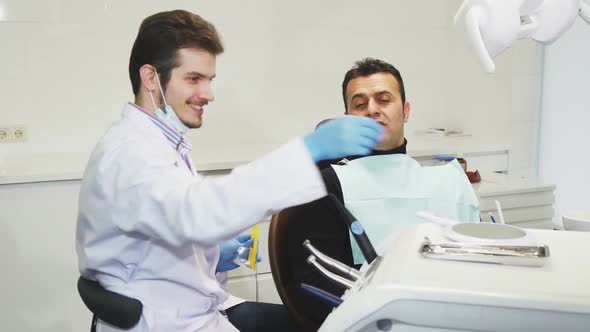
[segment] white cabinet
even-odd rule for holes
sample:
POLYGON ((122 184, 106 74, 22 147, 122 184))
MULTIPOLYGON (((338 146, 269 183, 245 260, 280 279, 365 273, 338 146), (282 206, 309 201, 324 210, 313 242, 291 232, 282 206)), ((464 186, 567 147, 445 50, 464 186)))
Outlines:
POLYGON ((472 171, 478 170, 480 173, 485 172, 508 172, 509 166, 509 147, 505 144, 490 144, 483 142, 479 142, 475 137, 429 137, 419 136, 408 138, 407 154, 424 166, 431 166, 440 163, 433 158, 441 156, 462 156, 467 162, 467 170, 472 171))
POLYGON ((500 172, 504 173, 508 172, 509 166, 509 159, 508 152, 507 151, 503 152, 483 153, 468 153, 463 155, 463 157, 467 162, 467 171, 473 171, 477 170, 481 173, 485 173, 500 172))
MULTIPOLYGON (((494 152, 470 153, 462 154, 463 158, 467 161, 467 171, 473 171, 477 170, 481 173, 485 173, 500 172, 504 173, 508 172, 508 151, 501 151, 499 152, 494 152)), ((437 155, 420 156, 414 157, 422 166, 432 166, 441 163, 435 158, 446 154, 441 154, 437 155)), ((456 156, 460 154, 450 154, 448 155, 456 156)))
POLYGON ((246 267, 241 266, 233 270, 228 272, 228 278, 233 278, 246 276, 255 275, 255 271, 252 270, 246 267))
POLYGON ((495 203, 496 199, 500 203, 504 217, 505 223, 527 228, 538 228, 551 229, 555 227, 552 221, 554 214, 554 194, 555 186, 546 184, 534 178, 522 178, 508 175, 492 173, 483 173, 481 182, 473 185, 480 202, 480 216, 485 222, 490 220, 489 213, 492 213, 495 219, 499 219, 495 203))
POLYGON ((276 289, 271 273, 265 273, 257 275, 258 301, 260 302, 264 302, 282 304, 280 297, 276 289))
POLYGON ((0 261, 2 265, 2 271, 0 275, 0 319, 3 331, 61 331, 65 332, 88 331, 92 317, 81 300, 76 290, 76 283, 79 276, 75 246, 75 233, 78 196, 81 181, 57 181, 55 182, 12 184, 0 184, 0 261))
POLYGON ((234 296, 245 299, 249 301, 257 301, 257 284, 256 275, 249 275, 247 276, 233 277, 228 280, 227 286, 230 293, 234 296))

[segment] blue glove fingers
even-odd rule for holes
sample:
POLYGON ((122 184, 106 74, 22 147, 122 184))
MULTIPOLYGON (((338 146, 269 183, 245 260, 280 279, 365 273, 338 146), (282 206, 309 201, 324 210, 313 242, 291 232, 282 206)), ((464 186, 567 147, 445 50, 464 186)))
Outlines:
POLYGON ((241 243, 241 246, 250 248, 251 247, 252 247, 254 243, 252 239, 250 239, 245 242, 241 243))
POLYGON ((221 254, 221 257, 228 256, 229 256, 235 253, 240 244, 236 239, 232 239, 223 243, 219 246, 221 254))
POLYGON ((361 127, 368 128, 374 131, 377 136, 379 136, 383 133, 383 129, 381 125, 378 122, 371 118, 360 116, 354 116, 354 117, 358 118, 358 122, 361 127))
POLYGON ((318 128, 313 132, 305 137, 304 141, 314 161, 317 161, 353 155, 366 155, 380 142, 383 131, 382 127, 374 120, 366 117, 347 115, 332 121, 318 128))
POLYGON ((233 260, 237 254, 237 250, 241 244, 236 237, 223 243, 219 246, 220 250, 220 257, 217 265, 216 272, 224 272, 232 270, 239 266, 233 262, 233 260))
POLYGON ((377 144, 372 139, 364 137, 360 137, 355 140, 356 145, 350 147, 350 155, 365 155, 370 154, 373 149, 377 144))
POLYGON ((260 243, 258 243, 256 255, 256 260, 257 262, 261 262, 262 261, 262 257, 260 255, 260 243))
MULTIPOLYGON (((381 128, 375 128, 374 126, 356 127, 356 132, 352 132, 348 138, 348 143, 346 143, 347 148, 349 151, 349 155, 366 155, 370 153, 381 141, 381 136, 382 132, 381 128)), ((376 124, 380 127, 373 119, 364 118, 369 121, 369 124, 376 124)))
POLYGON ((364 127, 365 130, 368 129, 370 130, 371 134, 368 134, 372 137, 377 138, 379 144, 384 133, 384 130, 382 126, 377 122, 373 120, 370 121, 372 121, 368 126, 364 127))
POLYGON ((239 243, 243 243, 242 244, 251 239, 251 234, 244 234, 240 235, 236 238, 239 243))
MULTIPOLYGON (((305 138, 304 136, 304 143, 308 150, 312 158, 315 162, 317 162, 323 159, 319 145, 316 141, 317 139, 316 140, 317 133, 314 131, 306 136, 305 138)), ((316 131, 318 130, 317 128, 316 131)))
POLYGON ((381 136, 383 135, 384 131, 382 127, 379 123, 374 120, 369 118, 363 117, 364 121, 360 122, 363 124, 358 128, 357 134, 361 136, 369 138, 375 141, 377 146, 381 141, 381 136))
POLYGON ((364 127, 359 129, 358 134, 361 137, 366 138, 372 141, 375 146, 379 144, 381 141, 381 137, 384 131, 380 130, 375 130, 375 128, 368 127, 364 127))

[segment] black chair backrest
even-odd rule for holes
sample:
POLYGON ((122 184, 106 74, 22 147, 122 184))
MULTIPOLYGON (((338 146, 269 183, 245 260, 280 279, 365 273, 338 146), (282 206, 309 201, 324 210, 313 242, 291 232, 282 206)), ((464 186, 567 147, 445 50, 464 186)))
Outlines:
POLYGON ((130 329, 138 323, 141 317, 143 305, 139 300, 122 295, 105 289, 97 282, 80 276, 78 280, 77 287, 79 293, 83 301, 88 308, 96 317, 105 322, 119 328, 126 329, 130 329))
POLYGON ((289 209, 285 209, 274 215, 273 214, 269 229, 268 248, 269 260, 273 279, 278 293, 283 303, 291 315, 301 328, 306 332, 318 330, 319 324, 309 319, 302 310, 306 307, 298 295, 301 292, 297 283, 293 281, 289 259, 289 254, 287 244, 288 215, 289 209))

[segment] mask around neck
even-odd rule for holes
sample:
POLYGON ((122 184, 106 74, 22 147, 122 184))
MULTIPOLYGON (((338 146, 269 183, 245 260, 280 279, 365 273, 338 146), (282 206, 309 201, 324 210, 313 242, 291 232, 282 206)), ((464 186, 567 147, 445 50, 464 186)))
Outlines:
POLYGON ((170 105, 166 104, 165 107, 165 111, 161 111, 163 110, 154 106, 156 110, 155 115, 163 122, 176 131, 181 135, 184 135, 189 129, 178 117, 173 109, 170 105))
POLYGON ((150 96, 153 106, 155 110, 155 115, 163 122, 176 131, 181 135, 184 135, 189 129, 178 117, 172 106, 167 103, 159 78, 157 71, 155 71, 157 83, 164 103, 164 111, 161 107, 157 107, 151 91, 150 92, 150 96))

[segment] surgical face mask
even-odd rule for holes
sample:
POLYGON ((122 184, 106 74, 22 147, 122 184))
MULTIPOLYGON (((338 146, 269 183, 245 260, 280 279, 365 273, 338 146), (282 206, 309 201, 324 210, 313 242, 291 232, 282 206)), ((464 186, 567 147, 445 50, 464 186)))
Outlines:
POLYGON ((168 104, 164 95, 162 87, 159 79, 159 75, 155 69, 156 79, 158 83, 159 90, 161 94, 164 104, 164 112, 159 106, 158 108, 156 104, 151 91, 150 92, 150 97, 155 110, 155 114, 158 118, 180 134, 180 135, 184 135, 189 129, 178 117, 173 109, 171 105, 168 104))

